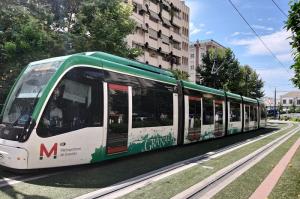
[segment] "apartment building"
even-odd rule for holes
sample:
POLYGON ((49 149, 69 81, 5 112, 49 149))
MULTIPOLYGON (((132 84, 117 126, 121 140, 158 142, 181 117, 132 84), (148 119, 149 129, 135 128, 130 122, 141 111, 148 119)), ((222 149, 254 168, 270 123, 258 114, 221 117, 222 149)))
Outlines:
POLYGON ((208 39, 210 40, 203 40, 199 41, 199 40, 193 43, 190 43, 189 48, 189 67, 190 81, 198 83, 200 83, 200 77, 197 73, 196 71, 197 67, 201 67, 202 63, 202 59, 206 52, 212 49, 212 50, 219 49, 226 49, 225 47, 212 39, 208 39))
POLYGON ((184 1, 176 0, 127 0, 126 2, 133 6, 133 14, 132 18, 136 21, 138 25, 134 34, 127 37, 127 42, 130 47, 142 47, 145 53, 137 59, 140 61, 165 69, 179 69, 188 72, 189 28, 189 8, 185 5, 184 1))

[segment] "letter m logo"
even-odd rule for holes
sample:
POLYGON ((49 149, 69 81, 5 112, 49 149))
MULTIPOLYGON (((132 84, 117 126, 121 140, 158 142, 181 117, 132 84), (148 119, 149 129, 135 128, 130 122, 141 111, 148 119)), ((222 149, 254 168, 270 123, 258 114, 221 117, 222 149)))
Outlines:
POLYGON ((44 144, 41 144, 40 147, 40 160, 42 160, 44 156, 44 155, 48 158, 53 155, 55 160, 57 157, 57 143, 55 143, 49 151, 47 149, 44 144))

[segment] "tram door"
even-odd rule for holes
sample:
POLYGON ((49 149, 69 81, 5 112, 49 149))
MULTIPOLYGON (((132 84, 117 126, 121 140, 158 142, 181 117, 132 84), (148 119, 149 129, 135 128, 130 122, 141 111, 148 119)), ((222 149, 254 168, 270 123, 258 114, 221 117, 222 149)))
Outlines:
POLYGON ((250 106, 249 105, 245 105, 245 131, 248 131, 249 129, 250 115, 250 106))
POLYGON ((113 84, 108 83, 108 115, 107 138, 107 142, 106 146, 107 154, 114 154, 128 151, 127 150, 128 142, 128 118, 129 110, 128 106, 129 102, 128 97, 128 86, 113 84))
POLYGON ((224 131, 223 120, 223 101, 219 100, 221 101, 215 100, 215 135, 216 137, 223 136, 224 131))

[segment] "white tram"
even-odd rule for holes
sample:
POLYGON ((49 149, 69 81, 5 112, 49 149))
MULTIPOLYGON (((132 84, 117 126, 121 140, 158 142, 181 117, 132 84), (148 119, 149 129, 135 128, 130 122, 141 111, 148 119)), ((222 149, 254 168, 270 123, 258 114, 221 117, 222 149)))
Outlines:
POLYGON ((44 60, 31 63, 21 74, 8 97, 1 114, 0 123, 0 165, 7 168, 21 170, 66 166, 91 163, 156 149, 222 137, 231 134, 245 132, 266 126, 266 109, 261 101, 183 81, 177 81, 170 72, 134 61, 101 52, 89 52, 44 60))

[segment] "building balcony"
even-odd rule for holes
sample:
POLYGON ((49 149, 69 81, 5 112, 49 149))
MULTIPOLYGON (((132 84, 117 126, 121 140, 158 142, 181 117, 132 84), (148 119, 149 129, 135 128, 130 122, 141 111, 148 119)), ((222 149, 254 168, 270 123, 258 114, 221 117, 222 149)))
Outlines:
POLYGON ((161 43, 160 47, 161 45, 161 51, 166 54, 170 53, 170 45, 169 45, 162 43, 161 43))
POLYGON ((173 18, 173 24, 179 27, 183 26, 182 25, 182 20, 175 16, 173 18))
POLYGON ((170 34, 170 30, 166 28, 161 24, 160 23, 159 28, 162 32, 162 34, 168 36, 169 38, 170 34))
POLYGON ((159 12, 159 4, 155 4, 151 2, 147 3, 148 5, 149 10, 150 10, 158 14, 159 12))
POLYGON ((173 40, 177 41, 177 42, 181 43, 182 39, 181 35, 180 35, 176 33, 172 32, 171 34, 173 38, 173 40))
POLYGON ((158 25, 159 27, 159 23, 157 23, 149 19, 149 17, 146 17, 145 19, 145 23, 148 24, 149 28, 151 28, 155 30, 156 31, 158 31, 159 30, 158 25))
POLYGON ((159 49, 158 48, 158 40, 155 40, 149 37, 150 36, 147 37, 146 35, 145 43, 148 43, 148 48, 155 50, 159 49))
POLYGON ((178 56, 176 57, 181 57, 182 55, 182 51, 173 47, 172 49, 173 55, 178 56))
POLYGON ((132 38, 133 42, 140 45, 144 45, 145 41, 145 35, 138 34, 134 34, 134 36, 132 38))
POLYGON ((169 12, 165 10, 162 10, 162 14, 161 12, 163 18, 170 21, 171 17, 171 16, 169 12))

